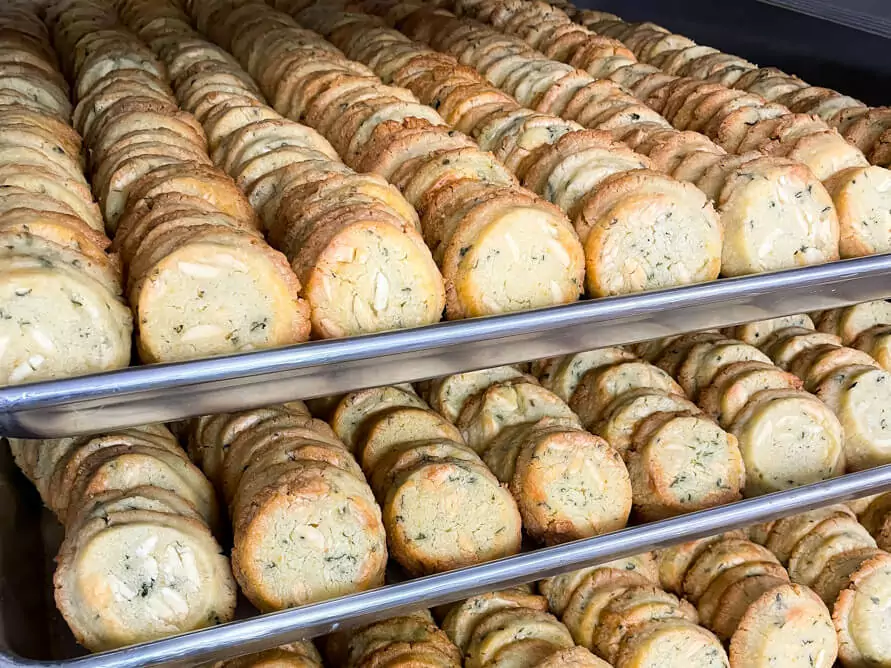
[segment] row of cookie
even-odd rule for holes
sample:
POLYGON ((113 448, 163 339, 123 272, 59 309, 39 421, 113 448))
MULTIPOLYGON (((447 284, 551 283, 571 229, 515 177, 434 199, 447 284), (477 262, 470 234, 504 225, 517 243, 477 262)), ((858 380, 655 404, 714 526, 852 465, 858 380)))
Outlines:
POLYGON ((891 116, 887 107, 869 108, 860 101, 828 88, 810 85, 798 78, 773 67, 759 67, 739 57, 723 53, 710 47, 698 45, 691 40, 652 23, 642 24, 627 23, 614 15, 601 12, 583 12, 580 20, 597 32, 619 38, 630 47, 641 60, 666 69, 670 60, 679 63, 672 70, 683 75, 716 81, 753 93, 786 106, 795 113, 819 116, 841 132, 843 136, 865 153, 874 165, 891 166, 891 116))
POLYGON ((383 584, 387 553, 380 510, 355 459, 326 423, 311 417, 302 401, 282 406, 197 418, 187 428, 190 456, 213 482, 228 505, 233 531, 232 567, 244 595, 261 611, 279 610, 368 589, 383 584))
POLYGON ((517 553, 520 549, 522 523, 515 501, 486 467, 476 453, 467 446, 456 428, 428 408, 410 387, 385 386, 351 393, 341 399, 331 415, 330 424, 342 441, 356 453, 381 507, 390 553, 409 574, 420 575, 449 570, 517 553))
POLYGON ((562 666, 601 668, 609 665, 600 660, 583 647, 576 647, 571 633, 558 619, 548 612, 547 598, 534 594, 527 588, 518 587, 479 595, 447 607, 441 621, 442 629, 463 654, 464 666, 478 668, 485 666, 516 666, 534 668, 555 668, 562 666))
POLYGON ((527 533, 538 540, 551 544, 601 534, 624 527, 631 509, 632 484, 621 457, 606 441, 583 430, 578 417, 563 399, 513 367, 498 367, 444 377, 431 382, 424 390, 431 404, 458 427, 470 447, 477 451, 498 479, 511 490, 519 506, 527 533))
MULTIPOLYGON (((735 73, 740 66, 740 59, 714 56, 715 51, 683 45, 672 39, 666 40, 667 32, 651 24, 617 25, 612 21, 604 28, 607 36, 626 40, 634 52, 648 55, 650 67, 641 67, 631 52, 617 56, 603 54, 598 76, 611 77, 629 87, 642 85, 636 94, 650 106, 661 112, 678 128, 703 130, 716 109, 722 117, 746 104, 767 109, 757 127, 751 127, 745 137, 722 137, 721 145, 729 151, 736 152, 767 147, 771 153, 805 160, 822 181, 846 167, 869 165, 860 150, 849 144, 821 118, 793 117, 788 108, 778 104, 771 107, 763 102, 781 101, 791 92, 789 82, 778 83, 775 77, 763 77, 752 64, 751 70, 729 82, 720 77, 732 67, 735 73), (718 80, 701 82, 714 73, 718 80), (732 109, 724 109, 732 101, 732 109), (710 102, 701 105, 707 96, 710 102)), ((488 21, 505 32, 522 35, 535 46, 548 38, 547 25, 559 27, 570 19, 564 13, 544 3, 513 0, 499 5, 499 11, 486 11, 488 3, 474 4, 473 8, 462 6, 462 10, 488 15, 488 21), (528 32, 528 26, 545 26, 528 32)), ((805 84, 799 81, 792 84, 792 91, 805 84)))
MULTIPOLYGON (((704 416, 668 374, 619 348, 600 349, 534 364, 531 372, 539 375, 543 388, 520 376, 515 368, 502 367, 448 377, 432 382, 427 390, 432 405, 444 415, 453 415, 469 443, 485 448, 483 458, 504 482, 511 482, 522 469, 509 466, 536 452, 531 446, 550 430, 569 431, 565 424, 580 425, 609 442, 609 454, 622 456, 630 476, 631 498, 636 515, 643 520, 657 519, 737 500, 745 483, 745 473, 736 440, 704 416), (674 445, 682 445, 679 457, 674 445)), ((609 504, 595 496, 586 500, 601 516, 605 527, 622 517, 620 501, 628 502, 628 495, 621 490, 618 479, 608 482, 597 478, 604 489, 610 489, 609 504), (607 516, 616 519, 606 524, 607 516)), ((591 483, 579 475, 571 489, 586 490, 591 483)), ((530 501, 522 487, 517 497, 521 508, 530 501)), ((573 497, 560 501, 569 514, 573 497)), ((560 500, 555 489, 553 502, 560 500)))
MULTIPOLYGON (((871 201, 870 208, 876 208, 876 199, 883 190, 874 183, 863 184, 863 180, 888 183, 889 175, 885 169, 863 169, 864 152, 874 165, 887 167, 891 160, 891 134, 888 130, 890 117, 886 108, 869 109, 859 101, 826 88, 814 87, 775 68, 760 68, 742 59, 702 46, 653 24, 628 24, 611 15, 594 12, 582 19, 590 26, 621 39, 643 60, 656 66, 673 80, 677 75, 687 80, 672 83, 695 125, 694 107, 711 109, 715 104, 727 108, 720 116, 738 118, 752 126, 743 138, 742 134, 715 138, 733 143, 743 139, 736 150, 741 152, 750 147, 803 160, 822 178, 834 177, 827 185, 830 189, 856 192, 856 199, 871 201), (852 147, 845 149, 839 141, 844 137, 852 147), (855 179, 861 181, 861 187, 854 191, 855 179)), ((635 73, 615 73, 616 79, 636 83, 643 74, 661 86, 671 83, 668 78, 642 71, 635 73)))
MULTIPOLYGON (((721 270, 724 275, 737 275, 831 260, 838 258, 839 221, 830 195, 806 166, 798 162, 755 154, 729 158, 708 137, 667 128, 663 118, 661 123, 648 122, 639 102, 616 84, 576 74, 557 81, 545 95, 556 95, 564 117, 572 117, 591 127, 606 129, 628 146, 651 157, 651 164, 695 185, 717 204, 726 235, 721 270), (790 219, 780 211, 787 208, 810 222, 791 231, 777 221, 790 219), (774 233, 783 228, 782 242, 758 245, 754 240, 774 233), (773 186, 789 192, 779 198, 766 199, 763 189, 773 186), (759 178, 750 178, 744 175, 757 174, 759 178), (795 237, 796 243, 784 244, 795 237)), ((500 62, 508 63, 512 70, 502 87, 519 72, 535 80, 539 68, 550 62, 516 37, 504 35, 482 24, 420 9, 399 25, 412 36, 428 40, 439 50, 446 51, 473 64, 488 77, 500 62), (486 49, 494 43, 502 48, 491 53, 486 49), (479 67, 477 61, 494 64, 479 67)), ((652 227, 652 204, 638 200, 637 206, 617 207, 620 221, 631 217, 652 227)), ((651 246, 639 245, 650 253, 637 252, 643 263, 684 269, 676 263, 653 262, 651 246)), ((601 214, 594 204, 604 198, 595 198, 588 208, 590 217, 601 214)), ((676 243, 683 234, 667 235, 662 246, 676 243)), ((847 229, 859 221, 841 220, 847 237, 855 234, 847 229)), ((526 123, 550 124, 533 115, 526 123)), ((625 237, 638 244, 640 239, 628 233, 625 237)), ((534 128, 541 135, 548 127, 534 128)), ((631 229, 644 229, 638 224, 631 229)))
MULTIPOLYGON (((843 666, 881 665, 891 661, 891 649, 886 635, 879 630, 884 611, 891 602, 887 583, 891 577, 891 555, 878 549, 866 526, 860 524, 847 506, 830 506, 755 527, 752 532, 754 540, 761 542, 786 565, 793 582, 806 584, 813 587, 832 611, 832 617, 839 642, 839 657, 843 666)), ((887 496, 873 502, 861 517, 871 522, 887 518, 887 496)))
POLYGON ((842 426, 832 410, 811 394, 801 389, 801 383, 792 375, 770 364, 773 347, 763 351, 714 331, 684 335, 647 343, 636 348, 640 354, 679 379, 703 409, 725 426, 737 438, 746 468, 746 495, 750 496, 785 489, 834 477, 845 472, 847 457, 842 426))
MULTIPOLYGON (((587 292, 595 297, 716 279, 720 270, 721 226, 713 209, 696 189, 653 172, 627 173, 655 166, 646 157, 634 153, 602 133, 585 131, 579 124, 520 107, 513 99, 484 80, 476 71, 460 64, 452 57, 410 40, 397 31, 381 26, 371 15, 327 13, 329 21, 337 17, 338 27, 327 36, 349 56, 371 65, 384 81, 409 88, 421 101, 435 108, 452 127, 472 134, 482 149, 491 151, 530 189, 565 210, 585 247, 587 292), (654 240, 649 245, 640 237, 669 239, 662 252, 665 259, 649 271, 623 272, 620 265, 627 263, 646 265, 654 240), (648 226, 653 227, 652 205, 661 202, 665 210, 656 217, 659 230, 649 234, 639 216, 613 215, 612 209, 626 211, 635 203, 634 213, 649 205, 648 226), (653 195, 641 202, 633 199, 641 193, 626 191, 629 179, 664 183, 665 188, 652 187, 653 195)), ((528 76, 517 84, 532 95, 539 82, 528 76)))
MULTIPOLYGON (((891 237, 886 226, 877 226, 871 221, 884 210, 891 173, 882 168, 869 166, 859 149, 847 142, 822 119, 804 114, 793 114, 783 105, 766 103, 759 95, 727 87, 723 84, 690 77, 677 77, 650 66, 623 64, 624 58, 606 56, 603 63, 622 66, 615 71, 605 65, 602 74, 629 87, 637 97, 669 118, 677 128, 703 132, 728 151, 744 154, 739 158, 722 158, 714 153, 712 144, 702 145, 703 137, 691 135, 674 140, 685 145, 676 149, 683 158, 677 177, 701 179, 709 169, 727 170, 752 157, 746 152, 753 148, 780 160, 771 161, 775 168, 790 159, 806 164, 818 178, 824 181, 837 207, 842 229, 840 250, 843 257, 853 257, 885 251, 891 248, 891 237)), ((507 4, 533 25, 535 12, 553 13, 540 3, 519 1, 507 4)), ((632 109, 629 103, 615 100, 607 104, 632 109)))
POLYGON ((323 668, 322 658, 318 650, 312 641, 298 641, 260 652, 203 665, 201 668, 323 668))
MULTIPOLYGON (((572 226, 561 212, 518 186, 505 169, 483 153, 465 135, 449 130, 435 112, 418 102, 408 90, 384 86, 377 77, 355 74, 357 68, 366 73, 368 69, 343 57, 317 35, 301 29, 286 16, 259 5, 232 10, 230 17, 251 13, 252 21, 233 23, 228 31, 218 30, 211 37, 230 48, 258 81, 267 86, 267 97, 289 104, 288 116, 314 127, 344 151, 343 158, 358 170, 375 172, 393 183, 407 183, 416 177, 419 194, 437 202, 421 220, 422 232, 444 276, 446 287, 446 313, 451 319, 574 301, 583 290, 584 254, 572 226), (460 149, 478 153, 473 170, 449 170, 449 161, 436 153, 460 149), (276 75, 284 61, 293 64, 286 77, 276 75), (455 174, 466 178, 456 192, 455 174), (437 169, 445 172, 444 183, 436 175, 437 169), (448 219, 442 225, 432 214, 448 219), (286 59, 278 51, 290 48, 286 59), (528 268, 536 267, 529 281, 528 268)), ((210 13, 217 5, 199 5, 201 11, 210 13)), ((198 15, 198 26, 208 23, 198 15)))
POLYGON ((838 336, 843 344, 863 351, 877 361, 884 369, 891 371, 891 307, 888 301, 881 300, 825 311, 814 316, 818 330, 838 336))
POLYGON ((838 641, 829 610, 818 595, 806 585, 795 582, 772 551, 746 538, 744 532, 731 532, 664 549, 659 554, 660 576, 666 586, 696 605, 702 624, 713 630, 722 640, 729 641, 730 665, 734 667, 779 665, 798 666, 833 666, 838 652, 838 641))
POLYGON ((741 665, 729 663, 727 655, 718 638, 700 625, 697 610, 686 601, 658 587, 658 563, 653 553, 644 553, 629 558, 571 572, 541 581, 538 588, 546 598, 552 612, 560 617, 578 644, 595 652, 615 666, 657 665, 662 666, 684 665, 713 668, 741 665))
POLYGON ((120 250, 127 266, 128 295, 138 323, 137 347, 144 362, 170 361, 306 341, 309 333, 308 307, 299 296, 299 284, 284 257, 264 242, 251 206, 229 177, 210 164, 204 131, 192 116, 181 111, 169 91, 166 70, 148 48, 116 21, 113 6, 101 0, 69 0, 58 13, 56 28, 74 44, 67 57, 74 62, 80 96, 78 107, 91 154, 94 188, 104 196, 109 225, 115 233, 113 248, 120 250))
POLYGON ((72 108, 69 98, 69 87, 59 70, 58 61, 51 45, 49 30, 39 17, 36 7, 11 5, 3 8, 1 17, 3 32, 0 42, 3 54, 0 64, 3 82, 0 86, 0 105, 22 107, 66 123, 70 121, 72 108))
POLYGON ((0 123, 0 187, 0 236, 4 250, 0 273, 0 384, 6 385, 126 367, 130 362, 132 317, 123 302, 121 271, 117 256, 106 254, 110 244, 83 170, 82 139, 69 124, 68 86, 58 69, 46 28, 33 11, 8 6, 0 11, 0 123))
POLYGON ((461 653, 444 632, 436 625, 430 612, 424 610, 395 617, 352 630, 337 633, 327 636, 322 643, 325 658, 330 665, 345 668, 371 668, 379 666, 440 666, 444 668, 459 668, 463 665, 461 653))
POLYGON ((176 23, 166 22, 164 35, 156 36, 144 30, 140 33, 168 67, 180 103, 204 125, 213 162, 232 176, 259 215, 270 242, 287 256, 302 286, 302 294, 309 304, 314 337, 329 338, 430 324, 440 320, 444 304, 443 281, 419 232, 419 220, 413 208, 381 176, 357 174, 343 164, 332 146, 316 130, 285 119, 266 104, 254 81, 231 56, 193 30, 179 8, 171 4, 122 2, 134 22, 150 23, 155 13, 180 15, 176 23), (340 229, 332 234, 331 225, 336 219, 340 229))
MULTIPOLYGON (((825 313, 819 319, 821 331, 815 331, 813 322, 807 314, 752 323, 745 328, 756 334, 756 344, 780 368, 791 373, 802 381, 799 385, 819 398, 836 414, 843 429, 846 469, 854 471, 891 463, 887 417, 891 403, 891 375, 865 352, 843 345, 840 337, 825 330, 842 330, 849 336, 862 328, 869 331, 873 324, 889 313, 886 302, 873 302, 825 313)), ((712 387, 703 404, 706 410, 722 409, 714 400, 716 392, 723 392, 725 404, 732 403, 736 396, 745 394, 744 387, 758 387, 758 391, 787 388, 787 379, 780 383, 777 369, 770 370, 770 381, 766 370, 750 365, 739 368, 732 376, 722 380, 722 387, 712 387)))
POLYGON ((58 555, 54 580, 56 605, 79 643, 93 651, 101 651, 230 621, 234 615, 236 591, 229 564, 209 528, 218 522, 214 490, 164 426, 152 425, 99 435, 36 441, 9 439, 18 466, 34 483, 45 503, 65 525, 65 538, 58 555))

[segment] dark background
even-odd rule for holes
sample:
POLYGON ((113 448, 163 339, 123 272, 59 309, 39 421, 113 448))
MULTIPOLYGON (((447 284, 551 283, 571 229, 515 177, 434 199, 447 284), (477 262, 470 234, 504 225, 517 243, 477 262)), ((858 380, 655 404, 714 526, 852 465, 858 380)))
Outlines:
MULTIPOLYGON (((629 21, 652 21, 703 44, 741 56, 757 64, 775 66, 800 77, 812 84, 831 87, 875 106, 891 105, 891 39, 836 23, 754 0, 575 0, 575 6, 610 11, 629 21)), ((891 35, 891 0, 841 0, 825 3, 799 0, 811 13, 843 15, 871 30, 891 35)))

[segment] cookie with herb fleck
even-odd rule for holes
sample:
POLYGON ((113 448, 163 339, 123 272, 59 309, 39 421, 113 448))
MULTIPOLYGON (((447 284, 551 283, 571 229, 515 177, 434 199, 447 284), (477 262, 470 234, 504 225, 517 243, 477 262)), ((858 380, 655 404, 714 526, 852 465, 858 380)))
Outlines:
POLYGON ((479 453, 483 453, 495 437, 505 428, 524 423, 533 423, 544 417, 565 419, 580 426, 574 413, 559 397, 536 383, 521 380, 516 382, 510 381, 494 384, 466 401, 456 423, 469 446, 479 453))
POLYGON ((359 444, 359 440, 366 421, 373 417, 377 413, 398 406, 426 408, 426 403, 413 392, 393 386, 384 386, 350 393, 341 399, 331 418, 330 423, 334 431, 350 450, 355 450, 359 444))
POLYGON ((517 640, 530 637, 545 640, 558 648, 569 648, 574 645, 568 630, 557 618, 546 612, 525 608, 507 608, 492 613, 478 623, 471 634, 465 653, 465 665, 469 668, 481 668, 496 656, 500 649, 517 640))
POLYGON ((725 651, 720 642, 711 632, 685 619, 667 619, 645 623, 631 630, 624 638, 614 663, 617 668, 712 668, 729 668, 730 664, 725 651))
POLYGON ((730 427, 738 414, 748 403, 750 399, 762 391, 773 389, 801 389, 803 385, 802 381, 794 375, 783 370, 769 362, 753 361, 745 361, 732 363, 723 368, 700 394, 699 403, 700 407, 726 429, 730 427))
POLYGON ((845 467, 844 439, 842 427, 837 418, 827 406, 811 395, 797 390, 765 390, 755 395, 737 416, 729 431, 738 438, 746 470, 746 495, 751 496, 788 488, 831 478, 843 472, 845 467), (776 429, 781 422, 784 428, 776 429))
POLYGON ((524 608, 542 611, 547 611, 548 606, 546 598, 516 589, 509 589, 500 591, 483 594, 467 599, 451 608, 443 620, 441 626, 452 641, 464 652, 469 644, 473 630, 478 623, 492 613, 502 609, 511 608, 524 608))
POLYGON ((635 511, 643 518, 657 519, 727 503, 740 498, 746 479, 746 471, 736 438, 711 421, 700 416, 670 413, 655 413, 644 420, 638 427, 626 458, 632 485, 635 511))
POLYGON ((185 632, 229 621, 234 615, 236 587, 221 549, 201 522, 169 514, 149 511, 126 511, 88 520, 76 534, 69 534, 62 546, 54 579, 56 603, 79 642, 90 650, 100 651, 165 637, 173 630, 185 632))
POLYGON ((389 488, 383 503, 383 516, 392 555, 408 572, 418 575, 444 571, 513 554, 520 550, 521 518, 514 499, 482 463, 449 459, 428 462, 422 461, 400 473, 389 488))
POLYGON ((387 550, 380 512, 365 482, 357 480, 353 475, 323 462, 305 461, 274 466, 270 473, 280 472, 255 494, 247 495, 233 505, 234 546, 232 554, 233 570, 246 596, 261 610, 275 610, 321 600, 379 586, 383 581, 387 550))
POLYGON ((838 651, 839 645, 829 612, 816 594, 806 587, 796 584, 784 584, 768 590, 748 606, 730 640, 730 655, 732 664, 741 668, 753 668, 782 665, 792 668, 805 667, 829 668, 834 665, 838 651))
POLYGON ((368 474, 374 472, 381 460, 387 456, 391 450, 407 442, 435 439, 445 439, 461 443, 463 439, 458 429, 443 417, 429 409, 412 406, 395 406, 377 413, 364 421, 358 452, 363 469, 368 474))
POLYGON ((471 397, 497 383, 523 377, 523 373, 514 366, 501 366, 445 376, 432 381, 425 395, 432 408, 438 412, 451 422, 456 422, 463 409, 465 404, 471 397))

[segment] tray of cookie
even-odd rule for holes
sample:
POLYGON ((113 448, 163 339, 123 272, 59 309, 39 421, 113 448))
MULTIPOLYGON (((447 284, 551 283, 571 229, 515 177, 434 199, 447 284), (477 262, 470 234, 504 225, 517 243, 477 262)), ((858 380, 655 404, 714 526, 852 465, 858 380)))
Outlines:
POLYGON ((527 367, 505 366, 451 375, 414 385, 383 386, 334 397, 62 439, 10 439, 0 467, 10 504, 2 543, 36 556, 25 561, 5 554, 5 610, 26 605, 41 622, 20 633, 7 623, 5 662, 113 666, 178 665, 412 665, 551 665, 640 665, 768 666, 780 660, 855 667, 864 655, 886 660, 886 648, 871 629, 891 600, 883 583, 890 567, 891 449, 883 416, 891 409, 891 372, 885 370, 889 306, 882 300, 810 316, 796 316, 545 359, 527 367))
POLYGON ((890 440, 888 263, 881 112, 771 70, 729 81, 745 61, 721 54, 707 62, 725 77, 705 86, 690 62, 714 54, 656 26, 526 2, 419 5, 411 2, 309 3, 66 0, 41 9, 25 3, 4 10, 3 112, 10 128, 4 186, 7 287, 3 407, 3 567, 3 663, 11 665, 580 666, 851 666, 891 662, 882 620, 888 607, 890 440), (771 101, 792 87, 826 101, 823 123, 771 101), (670 52, 670 63, 643 58, 642 43, 670 52), (134 325, 136 356, 148 366, 126 369, 134 325))
POLYGON ((547 17, 554 43, 528 43, 500 25, 466 24, 477 5, 457 7, 460 19, 438 9, 429 17, 408 4, 368 6, 365 13, 294 5, 289 13, 259 4, 248 28, 238 25, 253 4, 66 3, 10 9, 10 59, 4 113, 10 126, 3 189, 9 269, 5 286, 0 432, 15 436, 58 437, 324 395, 762 319, 885 297, 891 236, 883 219, 886 169, 868 164, 860 149, 818 123, 793 125, 786 143, 747 129, 749 116, 781 113, 779 104, 763 110, 733 89, 675 111, 683 92, 668 100, 668 75, 638 61, 632 51, 557 14, 547 17), (487 61, 469 47, 478 39, 494 45, 487 61))

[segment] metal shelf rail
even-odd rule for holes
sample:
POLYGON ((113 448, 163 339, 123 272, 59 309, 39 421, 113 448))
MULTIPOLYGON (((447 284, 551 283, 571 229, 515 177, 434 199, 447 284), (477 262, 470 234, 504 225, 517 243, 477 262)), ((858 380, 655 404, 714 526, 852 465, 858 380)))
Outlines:
POLYGON ((318 341, 284 348, 173 364, 136 367, 95 375, 0 388, 0 436, 51 438, 257 407, 296 399, 330 395, 367 387, 418 380, 462 371, 524 361, 780 316, 836 307, 891 296, 891 253, 820 265, 625 296, 583 301, 563 306, 337 340, 318 341))

